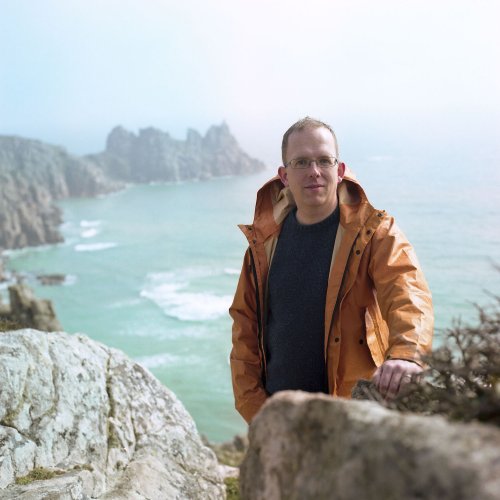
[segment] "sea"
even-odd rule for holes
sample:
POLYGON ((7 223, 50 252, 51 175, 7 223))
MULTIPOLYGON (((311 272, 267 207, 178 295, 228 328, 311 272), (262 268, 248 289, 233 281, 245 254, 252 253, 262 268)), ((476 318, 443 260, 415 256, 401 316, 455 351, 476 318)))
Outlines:
MULTIPOLYGON (((63 243, 7 252, 8 268, 22 274, 39 297, 51 299, 64 330, 71 333, 81 333, 123 351, 151 372, 177 395, 193 417, 200 432, 214 442, 223 442, 246 430, 246 425, 234 408, 230 376, 231 322, 228 311, 236 286, 247 241, 236 224, 252 222, 256 191, 276 170, 268 170, 254 175, 219 178, 204 181, 130 186, 122 191, 95 199, 69 199, 59 203, 64 215, 62 227, 63 243), (36 275, 62 272, 66 277, 62 284, 50 286, 39 284, 36 275)), ((485 305, 491 300, 491 293, 500 293, 499 273, 494 266, 500 264, 500 208, 498 162, 486 162, 479 168, 438 159, 423 166, 420 159, 409 157, 374 156, 360 160, 353 169, 375 207, 391 213, 414 246, 433 294, 436 323, 436 345, 442 344, 447 328, 458 322, 474 322, 478 316, 475 304, 485 305)), ((6 296, 5 284, 0 292, 6 296)))

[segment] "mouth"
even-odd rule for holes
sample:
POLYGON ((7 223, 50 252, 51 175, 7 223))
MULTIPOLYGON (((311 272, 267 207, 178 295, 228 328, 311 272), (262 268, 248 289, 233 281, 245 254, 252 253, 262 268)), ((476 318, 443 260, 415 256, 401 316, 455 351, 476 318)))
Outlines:
POLYGON ((304 187, 306 188, 304 189, 318 189, 324 187, 324 185, 316 184, 312 184, 304 187))

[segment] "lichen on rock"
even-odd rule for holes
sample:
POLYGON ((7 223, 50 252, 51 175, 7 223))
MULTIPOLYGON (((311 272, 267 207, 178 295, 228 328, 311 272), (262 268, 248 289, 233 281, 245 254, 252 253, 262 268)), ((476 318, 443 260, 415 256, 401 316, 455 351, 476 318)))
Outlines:
POLYGON ((120 352, 93 341, 84 336, 31 330, 19 330, 0 334, 0 497, 5 498, 42 498, 42 492, 67 491, 74 490, 76 496, 66 498, 166 498, 224 498, 224 485, 214 453, 203 444, 192 419, 176 396, 147 371, 120 352), (15 484, 16 478, 28 476, 36 468, 65 470, 61 476, 24 485, 15 484))

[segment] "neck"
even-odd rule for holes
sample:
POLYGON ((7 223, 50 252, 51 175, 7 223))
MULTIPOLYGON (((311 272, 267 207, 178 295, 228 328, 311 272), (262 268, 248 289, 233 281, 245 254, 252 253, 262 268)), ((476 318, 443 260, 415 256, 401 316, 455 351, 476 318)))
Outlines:
POLYGON ((336 198, 334 204, 327 207, 303 207, 297 208, 296 216, 297 220, 300 224, 307 225, 314 224, 320 222, 325 219, 332 214, 339 204, 336 198))

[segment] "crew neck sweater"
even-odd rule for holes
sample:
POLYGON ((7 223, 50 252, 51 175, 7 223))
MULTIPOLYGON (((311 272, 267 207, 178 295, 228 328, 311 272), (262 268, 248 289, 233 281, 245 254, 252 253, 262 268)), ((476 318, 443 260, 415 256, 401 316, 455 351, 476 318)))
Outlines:
POLYGON ((338 207, 331 215, 318 223, 307 225, 299 224, 296 215, 296 209, 289 213, 283 223, 269 273, 268 288, 268 307, 265 334, 265 344, 267 364, 266 391, 271 395, 280 390, 302 390, 310 392, 328 392, 324 353, 324 316, 327 286, 334 243, 339 221, 339 212, 338 207))

